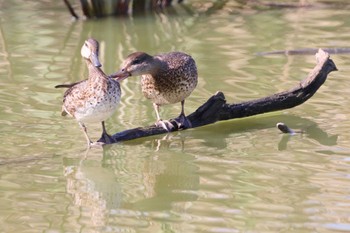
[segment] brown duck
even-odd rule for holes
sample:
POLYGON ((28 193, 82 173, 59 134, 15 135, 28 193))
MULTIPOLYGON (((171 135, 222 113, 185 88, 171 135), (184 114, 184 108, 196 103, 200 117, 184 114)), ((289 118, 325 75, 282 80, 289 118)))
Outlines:
POLYGON ((181 102, 181 111, 180 116, 173 120, 177 123, 177 128, 187 128, 191 127, 191 124, 184 114, 184 106, 185 100, 195 88, 197 84, 197 70, 195 60, 190 56, 181 52, 173 52, 152 56, 143 52, 136 52, 129 55, 122 64, 120 71, 111 75, 119 81, 131 76, 141 76, 141 88, 144 96, 152 101, 157 117, 156 125, 164 128, 168 131, 170 131, 175 127, 169 121, 162 121, 159 112, 159 106, 181 102))
POLYGON ((88 135, 85 123, 90 123, 101 122, 103 131, 102 137, 108 142, 110 138, 106 131, 104 121, 110 117, 114 112, 119 104, 121 93, 119 82, 109 77, 100 69, 101 65, 98 58, 99 44, 95 39, 87 39, 81 49, 81 54, 83 58, 85 58, 89 74, 88 79, 72 84, 67 84, 57 85, 56 88, 66 87, 69 88, 64 94, 62 110, 62 116, 69 115, 76 119, 83 130, 85 136, 89 147, 94 144, 88 135))

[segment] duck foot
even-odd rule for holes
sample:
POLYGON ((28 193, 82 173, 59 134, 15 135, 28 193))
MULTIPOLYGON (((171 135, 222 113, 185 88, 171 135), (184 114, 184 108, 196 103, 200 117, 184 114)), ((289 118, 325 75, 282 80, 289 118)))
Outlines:
POLYGON ((113 137, 107 133, 105 132, 103 133, 102 133, 101 137, 96 143, 110 144, 114 142, 113 137))
POLYGON ((178 117, 172 120, 170 120, 176 124, 178 129, 185 129, 192 128, 192 124, 191 123, 188 119, 184 114, 180 114, 178 117))
POLYGON ((192 128, 192 124, 184 114, 180 114, 178 117, 169 121, 165 120, 159 120, 154 124, 158 127, 161 127, 168 131, 169 132, 185 129, 192 128))
POLYGON ((155 126, 164 128, 166 130, 169 132, 173 131, 175 130, 175 126, 169 121, 165 120, 158 120, 155 124, 155 126))

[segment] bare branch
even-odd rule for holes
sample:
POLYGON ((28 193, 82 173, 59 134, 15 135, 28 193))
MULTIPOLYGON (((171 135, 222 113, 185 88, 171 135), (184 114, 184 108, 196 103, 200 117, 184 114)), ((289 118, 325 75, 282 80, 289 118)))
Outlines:
MULTIPOLYGON (((218 92, 207 100, 207 101, 194 112, 187 116, 193 127, 194 128, 210 124, 219 121, 247 117, 259 114, 291 108, 299 105, 303 103, 313 96, 326 80, 329 73, 337 70, 337 69, 333 61, 329 58, 329 54, 322 50, 320 48, 316 55, 317 64, 307 77, 290 90, 274 94, 273 95, 258 99, 235 104, 227 104, 223 92, 218 92)), ((168 133, 165 129, 154 126, 150 126, 146 127, 142 127, 126 130, 112 135, 113 143, 149 136, 168 133)), ((105 142, 102 138, 98 141, 105 142)), ((175 121, 173 126, 176 127, 175 121)), ((175 128, 175 131, 179 130, 175 128)))

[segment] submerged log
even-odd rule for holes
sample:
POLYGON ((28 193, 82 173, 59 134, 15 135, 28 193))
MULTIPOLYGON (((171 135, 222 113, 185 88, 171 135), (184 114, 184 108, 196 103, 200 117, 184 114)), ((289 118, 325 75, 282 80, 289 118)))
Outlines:
MULTIPOLYGON (((234 104, 226 103, 225 95, 221 92, 218 92, 207 100, 208 101, 187 117, 194 128, 214 123, 220 121, 246 117, 295 107, 303 103, 313 96, 326 80, 329 73, 337 70, 336 66, 333 61, 329 58, 329 54, 321 49, 316 53, 316 60, 317 64, 307 77, 294 87, 287 91, 278 93, 262 98, 234 104)), ((111 143, 119 142, 149 136, 168 133, 165 129, 153 125, 153 126, 135 128, 119 132, 111 136, 111 143)), ((174 131, 177 131, 176 123, 170 120, 174 125, 174 131)), ((106 143, 102 137, 99 141, 106 143)))

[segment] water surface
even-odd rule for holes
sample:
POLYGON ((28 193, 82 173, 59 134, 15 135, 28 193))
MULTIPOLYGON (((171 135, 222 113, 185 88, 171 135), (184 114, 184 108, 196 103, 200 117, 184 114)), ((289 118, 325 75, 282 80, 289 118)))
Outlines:
MULTIPOLYGON (((63 4, 53 4, 42 1, 0 1, 0 121, 1 125, 0 186, 0 225, 3 232, 350 232, 349 200, 350 174, 349 150, 350 82, 348 78, 349 54, 335 54, 331 56, 340 71, 331 73, 327 81, 309 101, 295 108, 248 118, 223 122, 191 130, 129 141, 86 151, 85 139, 75 120, 61 117, 60 113, 63 90, 54 89, 54 85, 82 80, 88 74, 79 50, 87 37, 94 37, 101 42, 100 58, 106 73, 114 72, 129 53, 139 50, 152 54, 175 50, 187 52, 195 58, 199 71, 199 85, 186 102, 186 112, 191 113, 217 91, 223 91, 228 102, 238 102, 262 97, 291 88, 304 78, 315 65, 314 55, 284 56, 257 56, 257 52, 304 48, 347 47, 350 39, 350 24, 348 9, 328 7, 259 10, 251 9, 235 10, 232 3, 220 10, 190 15, 178 9, 179 15, 155 14, 126 18, 112 18, 72 22, 63 4), (284 122, 293 128, 304 130, 305 134, 292 136, 283 135, 275 128, 276 122, 284 122)), ((155 117, 152 104, 140 94, 140 79, 136 77, 122 81, 123 96, 119 109, 106 123, 110 133, 154 123, 155 117)), ((164 119, 179 115, 179 104, 160 108, 164 119)), ((98 139, 101 132, 99 123, 87 126, 92 138, 98 139)))

